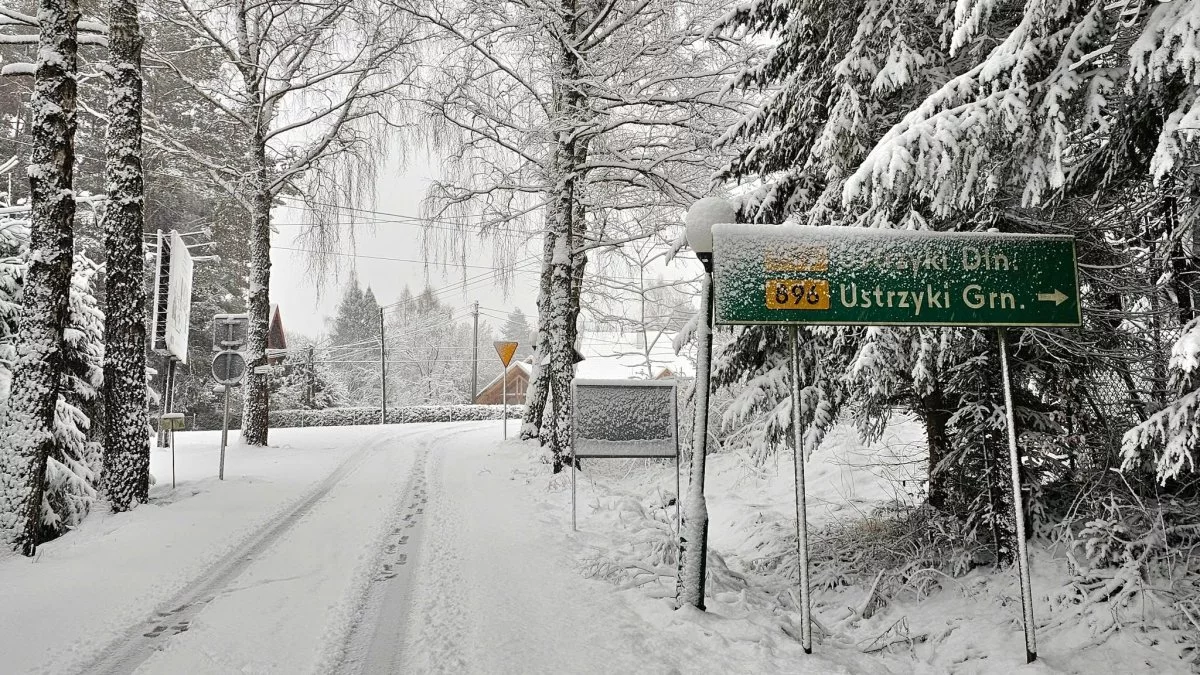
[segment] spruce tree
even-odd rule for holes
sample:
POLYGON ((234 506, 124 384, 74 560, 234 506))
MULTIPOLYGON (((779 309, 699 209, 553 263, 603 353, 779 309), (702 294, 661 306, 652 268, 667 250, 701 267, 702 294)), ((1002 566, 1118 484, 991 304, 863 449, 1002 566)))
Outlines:
POLYGON ((105 380, 104 397, 106 420, 104 431, 105 491, 114 511, 123 511, 147 500, 149 487, 149 439, 146 422, 146 294, 144 282, 143 229, 144 192, 142 166, 142 88, 141 61, 142 39, 138 20, 139 0, 109 0, 109 76, 112 82, 109 104, 107 179, 109 199, 104 215, 106 270, 105 380))
POLYGON ((31 557, 36 549, 41 508, 44 497, 44 477, 54 444, 53 430, 64 358, 63 334, 68 317, 73 249, 75 204, 73 186, 76 86, 78 3, 74 0, 39 0, 39 47, 31 109, 33 118, 33 148, 29 172, 32 203, 30 236, 31 262, 24 279, 17 342, 19 346, 8 403, 0 427, 5 442, 0 451, 0 541, 31 557))

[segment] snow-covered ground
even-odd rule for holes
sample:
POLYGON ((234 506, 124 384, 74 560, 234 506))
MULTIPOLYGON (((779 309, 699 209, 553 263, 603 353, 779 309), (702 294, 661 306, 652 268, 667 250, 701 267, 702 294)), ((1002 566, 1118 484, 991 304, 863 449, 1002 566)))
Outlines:
MULTIPOLYGON (((1040 663, 1024 666, 1015 578, 980 572, 947 583, 919 601, 893 603, 862 622, 843 620, 863 591, 852 586, 816 593, 816 616, 833 634, 818 631, 813 655, 804 655, 797 640, 798 614, 786 608, 794 583, 785 573, 756 567, 768 545, 761 532, 792 527, 792 468, 785 454, 775 465, 753 470, 732 453, 713 456, 710 466, 710 580, 707 612, 673 610, 674 464, 655 460, 588 460, 579 476, 579 532, 571 532, 569 474, 551 477, 535 446, 500 439, 499 422, 273 430, 270 450, 231 449, 224 483, 216 481, 216 433, 180 433, 177 455, 178 488, 170 489, 170 452, 155 449, 153 502, 121 517, 96 512, 81 528, 42 548, 38 559, 0 558, 0 673, 617 673, 1075 673, 1185 672, 1174 651, 1128 630, 1097 641, 1086 622, 1058 626, 1042 635, 1040 663)), ((849 429, 834 429, 808 470, 813 528, 899 497, 890 485, 918 478, 920 466, 912 462, 920 428, 900 422, 877 444, 865 447, 849 429)), ((1053 586, 1056 562, 1042 550, 1034 557, 1035 591, 1043 598, 1053 586)))

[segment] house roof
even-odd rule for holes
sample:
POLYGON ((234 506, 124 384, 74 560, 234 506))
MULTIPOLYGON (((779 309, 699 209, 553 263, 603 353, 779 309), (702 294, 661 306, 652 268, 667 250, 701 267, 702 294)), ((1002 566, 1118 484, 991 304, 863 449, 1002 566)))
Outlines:
POLYGON ((494 378, 479 389, 480 393, 487 390, 494 385, 500 382, 502 375, 515 371, 519 372, 523 372, 526 376, 530 376, 532 371, 532 364, 526 360, 524 361, 513 361, 504 372, 494 378))
MULTIPOLYGON (((602 332, 590 331, 581 334, 580 347, 584 360, 577 364, 575 376, 584 379, 654 379, 662 377, 673 377, 688 378, 694 377, 695 370, 692 360, 682 355, 676 355, 672 346, 674 335, 665 333, 656 340, 648 352, 640 344, 640 335, 635 333, 602 332)), ((524 360, 511 362, 506 372, 519 371, 531 377, 532 365, 531 356, 524 360)), ((498 375, 478 390, 482 393, 502 380, 498 375)))
POLYGON ((648 350, 643 346, 641 333, 629 333, 589 331, 582 333, 580 349, 585 359, 577 365, 576 377, 588 379, 651 379, 660 377, 665 370, 677 377, 693 377, 695 370, 691 360, 682 355, 675 355, 672 345, 674 334, 663 334, 656 339, 652 333, 649 337, 652 343, 648 350))
POLYGON ((269 310, 268 348, 277 349, 287 349, 285 332, 279 307, 277 303, 270 303, 269 310))

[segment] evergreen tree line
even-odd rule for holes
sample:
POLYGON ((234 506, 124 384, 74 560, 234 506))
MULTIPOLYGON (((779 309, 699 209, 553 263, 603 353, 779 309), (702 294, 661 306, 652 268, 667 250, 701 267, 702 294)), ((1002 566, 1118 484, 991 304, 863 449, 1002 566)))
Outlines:
MULTIPOLYGON (((730 128, 722 143, 733 155, 718 177, 737 197, 742 221, 943 231, 984 231, 1073 235, 1077 243, 1084 325, 1076 330, 1024 329, 1010 332, 1026 502, 1042 521, 1061 518, 1089 480, 1126 492, 1110 469, 1121 468, 1130 484, 1146 495, 1162 489, 1194 500, 1188 477, 1196 452, 1196 387, 1200 234, 1197 198, 1200 65, 1196 58, 1198 3, 1031 2, 862 0, 845 4, 790 0, 741 6, 716 29, 741 39, 770 39, 773 47, 733 83, 761 95, 761 106, 730 128)), ((735 332, 715 361, 716 382, 736 392, 724 425, 751 425, 750 444, 769 454, 789 437, 791 423, 805 426, 805 453, 811 453, 837 418, 850 417, 866 437, 877 437, 896 413, 915 416, 927 429, 927 502, 940 511, 956 515, 1004 559, 1012 552, 1011 497, 1005 488, 1008 466, 996 338, 990 330, 949 328, 803 328, 802 419, 777 414, 788 405, 786 340, 778 328, 757 327, 735 332)))
MULTIPOLYGON (((380 324, 383 320, 388 406, 472 403, 474 385, 480 389, 500 375, 501 369, 492 341, 512 338, 527 345, 532 330, 523 312, 517 308, 506 314, 498 333, 491 325, 500 315, 495 309, 481 308, 477 343, 470 308, 456 310, 429 287, 415 295, 406 285, 395 302, 380 306, 370 288, 362 289, 354 277, 346 285, 329 328, 329 334, 314 350, 317 373, 331 384, 336 393, 327 406, 381 406, 380 324), (472 384, 472 363, 478 353, 477 383, 472 384)), ((515 356, 524 359, 530 352, 528 346, 515 356)))

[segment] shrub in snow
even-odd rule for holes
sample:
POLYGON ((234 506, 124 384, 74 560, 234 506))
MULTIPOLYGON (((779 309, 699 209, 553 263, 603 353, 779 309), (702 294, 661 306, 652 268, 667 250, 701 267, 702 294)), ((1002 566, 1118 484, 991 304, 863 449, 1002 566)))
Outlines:
MULTIPOLYGON (((101 444, 91 438, 92 417, 103 377, 103 315, 94 296, 94 280, 99 266, 82 253, 77 253, 75 261, 69 300, 67 327, 64 331, 64 370, 55 415, 54 436, 56 442, 47 463, 39 540, 44 541, 55 537, 78 524, 89 511, 96 498, 101 464, 101 444)), ((28 230, 25 221, 0 221, 0 290, 0 402, 8 399, 16 351, 14 343, 20 306, 20 290, 27 263, 28 230)))
MULTIPOLYGON (((380 408, 357 407, 353 408, 334 408, 319 410, 283 410, 270 412, 270 426, 276 428, 371 425, 380 423, 380 408)), ((389 424, 433 422, 500 420, 503 414, 503 406, 493 405, 448 405, 444 406, 411 406, 387 409, 387 420, 389 424)), ((508 410, 509 420, 519 419, 524 411, 523 406, 509 405, 508 410)))
POLYGON ((1185 326, 1181 336, 1174 345, 1170 362, 1172 385, 1181 395, 1175 401, 1125 433, 1122 443, 1123 469, 1136 467, 1153 455, 1155 473, 1163 484, 1175 477, 1185 468, 1194 471, 1196 464, 1195 449, 1200 438, 1200 389, 1195 388, 1200 376, 1200 319, 1194 319, 1185 326))

